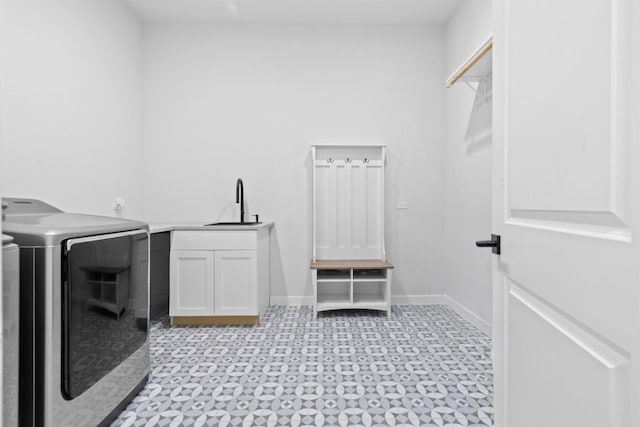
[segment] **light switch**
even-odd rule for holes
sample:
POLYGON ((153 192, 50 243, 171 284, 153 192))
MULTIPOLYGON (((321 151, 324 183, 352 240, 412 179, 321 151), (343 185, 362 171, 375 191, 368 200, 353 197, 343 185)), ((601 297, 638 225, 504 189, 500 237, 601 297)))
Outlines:
POLYGON ((406 201, 398 201, 397 204, 397 209, 408 209, 408 202, 406 201))

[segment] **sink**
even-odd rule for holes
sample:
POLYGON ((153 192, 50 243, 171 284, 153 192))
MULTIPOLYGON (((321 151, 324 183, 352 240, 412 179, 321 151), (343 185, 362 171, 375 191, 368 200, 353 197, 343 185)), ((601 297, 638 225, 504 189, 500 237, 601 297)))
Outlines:
POLYGON ((245 223, 237 222, 215 222, 217 223, 205 224, 205 226, 253 226, 261 224, 263 222, 243 222, 245 223))

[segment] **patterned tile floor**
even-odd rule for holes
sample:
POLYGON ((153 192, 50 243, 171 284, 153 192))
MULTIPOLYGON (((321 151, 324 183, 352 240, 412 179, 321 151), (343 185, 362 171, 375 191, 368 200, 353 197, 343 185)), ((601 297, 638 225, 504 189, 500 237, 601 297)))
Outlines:
POLYGON ((152 373, 148 384, 111 426, 444 426, 484 426, 493 424, 493 377, 490 356, 491 339, 443 305, 395 305, 389 318, 383 313, 368 311, 339 311, 322 313, 314 320, 311 307, 271 306, 258 327, 170 327, 167 317, 154 323, 151 330, 152 373))

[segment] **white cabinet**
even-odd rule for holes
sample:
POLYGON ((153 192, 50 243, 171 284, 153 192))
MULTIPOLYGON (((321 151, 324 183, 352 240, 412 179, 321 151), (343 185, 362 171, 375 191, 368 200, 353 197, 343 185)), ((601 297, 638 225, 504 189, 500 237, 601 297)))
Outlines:
POLYGON ((243 315, 252 313, 257 305, 257 273, 256 251, 252 250, 236 251, 215 251, 215 283, 214 310, 217 315, 243 315))
POLYGON ((233 316, 226 319, 229 323, 240 322, 257 323, 259 316, 269 305, 269 227, 262 227, 257 229, 241 230, 218 230, 214 229, 192 230, 173 230, 170 256, 170 300, 169 314, 175 324, 214 324, 224 316, 233 316))
POLYGON ((214 251, 197 251, 171 250, 170 255, 170 316, 205 316, 212 315, 214 311, 214 251))

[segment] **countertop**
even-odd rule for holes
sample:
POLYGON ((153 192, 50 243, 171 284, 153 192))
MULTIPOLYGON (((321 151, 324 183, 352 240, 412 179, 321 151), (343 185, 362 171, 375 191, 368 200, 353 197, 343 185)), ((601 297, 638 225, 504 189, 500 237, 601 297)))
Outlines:
POLYGON ((167 222, 149 223, 150 233, 157 233, 176 230, 190 230, 205 231, 228 230, 258 230, 266 227, 270 228, 274 226, 274 222, 270 221, 263 221, 262 223, 254 225, 226 225, 206 226, 201 222, 181 222, 171 223, 167 222))

